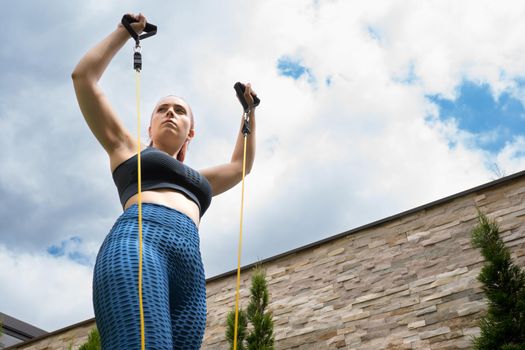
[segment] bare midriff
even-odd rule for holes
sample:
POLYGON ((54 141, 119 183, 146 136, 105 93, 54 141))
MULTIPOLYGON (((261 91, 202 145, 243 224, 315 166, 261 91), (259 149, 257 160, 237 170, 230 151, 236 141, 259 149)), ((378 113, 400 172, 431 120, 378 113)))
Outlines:
MULTIPOLYGON (((150 203, 162 205, 176 210, 190 217, 198 227, 200 218, 198 205, 181 193, 168 189, 159 189, 157 190, 150 190, 141 192, 142 203, 150 203)), ((138 194, 135 194, 125 203, 124 211, 134 204, 138 204, 138 194)))

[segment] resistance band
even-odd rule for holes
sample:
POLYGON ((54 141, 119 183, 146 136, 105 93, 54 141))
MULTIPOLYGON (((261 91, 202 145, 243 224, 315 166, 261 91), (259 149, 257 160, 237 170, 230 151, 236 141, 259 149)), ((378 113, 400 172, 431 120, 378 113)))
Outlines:
MULTIPOLYGON (((141 349, 145 350, 144 314, 143 310, 142 293, 142 209, 141 186, 141 153, 140 130, 140 72, 142 68, 142 64, 140 40, 157 34, 157 26, 147 23, 144 30, 145 33, 139 36, 133 29, 130 24, 138 21, 129 15, 125 15, 122 19, 122 23, 129 33, 135 40, 136 43, 134 51, 134 68, 136 72, 136 82, 137 122, 137 149, 138 193, 138 215, 139 237, 139 260, 138 285, 140 318, 141 340, 141 349)), ((240 283, 240 271, 242 244, 242 238, 243 218, 246 159, 247 138, 250 133, 250 113, 251 109, 259 105, 260 101, 258 97, 252 94, 254 101, 253 105, 249 106, 243 95, 246 86, 238 82, 234 86, 238 97, 244 109, 242 131, 244 138, 242 173, 242 192, 241 197, 240 230, 238 252, 237 285, 236 290, 235 315, 234 344, 234 350, 237 350, 238 318, 238 311, 240 283)))
POLYGON ((259 105, 260 101, 256 96, 252 94, 254 101, 253 105, 249 106, 244 96, 245 86, 238 81, 234 86, 238 98, 242 105, 244 110, 243 117, 243 124, 242 131, 244 138, 243 154, 242 173, 241 207, 240 210, 240 228, 238 248, 237 280, 236 287, 235 310, 234 333, 233 350, 237 350, 238 324, 239 303, 240 285, 240 276, 241 260, 242 242, 243 220, 244 196, 245 182, 246 156, 247 140, 248 136, 251 132, 250 127, 250 115, 251 109, 259 105))
POLYGON ((244 124, 243 128, 244 140, 243 159, 242 170, 242 186, 241 197, 240 220, 240 229, 238 247, 237 275, 236 289, 235 308, 234 336, 234 341, 233 350, 237 350, 238 324, 239 296, 240 286, 240 272, 241 262, 242 240, 243 218, 244 196, 245 181, 244 180, 245 176, 246 154, 247 136, 250 132, 249 127, 245 127, 248 125, 249 121, 247 117, 247 112, 244 115, 244 124), (245 128, 248 132, 244 133, 245 128))
POLYGON ((133 29, 130 24, 138 21, 128 14, 122 17, 122 23, 129 33, 135 40, 134 57, 134 68, 136 72, 136 90, 137 122, 137 162, 138 184, 138 217, 139 255, 138 278, 138 286, 140 318, 141 349, 145 350, 144 312, 143 310, 142 293, 142 209, 141 186, 141 148, 140 127, 141 123, 140 118, 140 72, 142 68, 142 62, 140 40, 155 35, 157 31, 157 26, 147 23, 144 29, 145 33, 139 36, 133 29))

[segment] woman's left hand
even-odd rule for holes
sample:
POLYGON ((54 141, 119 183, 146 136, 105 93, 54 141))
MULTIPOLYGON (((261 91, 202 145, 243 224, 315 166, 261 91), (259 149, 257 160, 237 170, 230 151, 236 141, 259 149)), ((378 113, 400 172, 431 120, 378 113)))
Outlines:
POLYGON ((212 188, 212 192, 214 196, 224 192, 235 186, 242 180, 243 170, 243 164, 245 159, 244 175, 249 174, 253 166, 255 154, 255 131, 256 127, 254 101, 256 94, 252 89, 251 84, 247 82, 243 96, 250 109, 249 121, 250 125, 250 132, 247 138, 243 131, 245 124, 245 115, 242 116, 236 143, 230 162, 213 167, 201 170, 200 173, 207 178, 212 188))

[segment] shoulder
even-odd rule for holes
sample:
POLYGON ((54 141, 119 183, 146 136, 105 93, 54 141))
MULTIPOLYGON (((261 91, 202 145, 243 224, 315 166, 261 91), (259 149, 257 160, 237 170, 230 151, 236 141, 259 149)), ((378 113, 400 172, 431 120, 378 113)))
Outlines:
MULTIPOLYGON (((136 141, 130 145, 117 148, 108 153, 110 160, 110 164, 111 172, 113 172, 119 165, 135 156, 138 151, 138 147, 136 141)), ((140 148, 141 152, 145 151, 149 146, 142 144, 140 148)))

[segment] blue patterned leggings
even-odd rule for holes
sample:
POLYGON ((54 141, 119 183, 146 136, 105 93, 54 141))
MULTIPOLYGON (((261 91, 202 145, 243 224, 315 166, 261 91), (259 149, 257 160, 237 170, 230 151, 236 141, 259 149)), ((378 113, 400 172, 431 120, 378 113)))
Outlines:
MULTIPOLYGON (((197 227, 189 217, 173 209, 156 204, 144 203, 142 207, 143 215, 143 300, 146 349, 157 350, 188 349, 200 349, 206 323, 206 302, 205 277, 199 247, 199 237, 197 227)), ((99 331, 103 350, 129 350, 140 349, 140 320, 138 290, 138 264, 139 260, 138 223, 138 207, 134 204, 120 216, 105 239, 97 256, 93 279, 93 302, 97 327, 99 331)))

